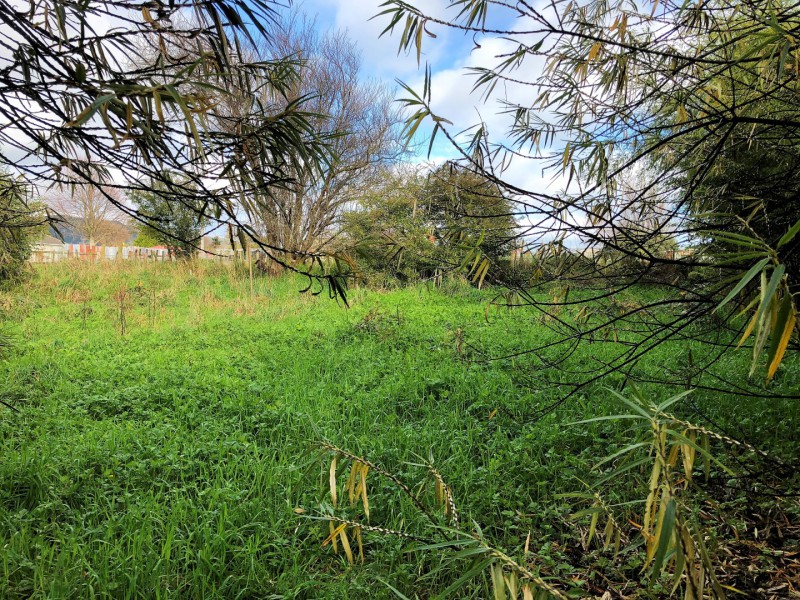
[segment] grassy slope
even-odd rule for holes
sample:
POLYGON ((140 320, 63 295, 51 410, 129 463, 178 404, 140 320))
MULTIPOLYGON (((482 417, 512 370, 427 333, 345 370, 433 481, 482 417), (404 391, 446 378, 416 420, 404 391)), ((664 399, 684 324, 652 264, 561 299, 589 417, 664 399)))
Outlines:
MULTIPOLYGON (((381 598, 390 593, 375 577, 387 578, 407 593, 425 596, 445 582, 418 580, 416 557, 403 553, 399 541, 367 536, 367 565, 353 568, 319 544, 327 533, 325 525, 294 514, 298 506, 313 515, 326 501, 327 469, 312 443, 322 438, 370 458, 412 482, 425 474, 407 463, 431 456, 459 499, 463 521, 476 520, 491 540, 518 552, 530 530, 539 568, 552 576, 571 572, 563 547, 567 536, 576 537, 565 517, 574 509, 554 495, 581 488, 575 477, 587 477, 590 464, 624 444, 630 435, 617 423, 567 428, 560 424, 612 410, 606 393, 597 386, 542 421, 524 424, 525 417, 558 397, 555 392, 524 389, 516 377, 521 365, 470 363, 459 352, 459 337, 496 351, 526 348, 549 335, 527 312, 500 312, 485 320, 487 295, 467 288, 447 292, 417 288, 385 293, 354 291, 349 312, 327 299, 295 294, 303 282, 290 279, 256 281, 256 299, 250 300, 247 278, 225 269, 124 265, 112 269, 44 267, 27 287, 1 298, 17 345, 0 367, 0 396, 21 409, 17 415, 4 410, 0 426, 0 597, 57 597, 381 598), (121 336, 117 290, 139 288, 126 301, 126 334, 121 336)), ((796 426, 784 404, 761 401, 720 405, 701 393, 697 398, 713 416, 779 448, 796 447, 796 426)), ((385 485, 373 479, 373 523, 409 528, 385 485)), ((683 346, 663 349, 653 357, 652 369, 679 362, 683 346)), ((596 352, 610 352, 601 345, 569 360, 578 368, 596 352)), ((792 386, 798 365, 789 362, 779 386, 792 386)))

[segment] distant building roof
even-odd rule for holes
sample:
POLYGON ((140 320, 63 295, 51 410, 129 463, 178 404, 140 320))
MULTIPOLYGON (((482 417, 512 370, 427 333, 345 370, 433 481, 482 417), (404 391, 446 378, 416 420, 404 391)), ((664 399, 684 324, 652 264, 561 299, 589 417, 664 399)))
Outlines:
POLYGON ((64 244, 64 242, 52 235, 46 234, 42 239, 37 242, 38 244, 43 245, 58 245, 60 246, 64 244))

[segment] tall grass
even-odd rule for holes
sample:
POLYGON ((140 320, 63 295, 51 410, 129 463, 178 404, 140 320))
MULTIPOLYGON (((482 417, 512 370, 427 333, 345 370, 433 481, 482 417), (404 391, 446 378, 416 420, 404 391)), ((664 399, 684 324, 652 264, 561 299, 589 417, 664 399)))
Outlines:
MULTIPOLYGON (((558 495, 580 489, 597 460, 629 442, 629 432, 619 423, 598 422, 571 429, 562 424, 615 411, 610 394, 600 385, 537 422, 525 418, 558 398, 559 391, 526 388, 523 362, 481 362, 473 347, 498 352, 527 347, 553 335, 526 312, 485 310, 492 293, 454 284, 442 289, 422 287, 383 292, 352 290, 349 310, 328 299, 296 293, 305 283, 292 277, 257 279, 252 299, 247 268, 211 263, 63 263, 41 267, 25 287, 0 296, 0 307, 15 345, 0 365, 0 398, 18 409, 0 414, 0 598, 393 598, 383 579, 410 596, 429 597, 453 583, 445 577, 421 578, 435 566, 427 554, 406 552, 403 540, 365 535, 365 565, 350 566, 344 557, 319 547, 328 535, 327 523, 306 518, 327 511, 327 473, 314 446, 321 439, 372 459, 391 472, 412 481, 421 476, 419 456, 433 461, 458 500, 461 522, 478 522, 487 537, 513 551, 528 543, 530 564, 543 576, 574 577, 576 593, 589 588, 592 555, 578 559, 572 506, 558 495), (127 293, 124 332, 120 328, 118 293, 127 293)), ((796 412, 766 400, 724 404, 700 393, 695 399, 716 420, 785 455, 797 442, 796 412)), ((408 528, 414 514, 376 501, 370 518, 393 528, 408 528)), ((463 590, 464 597, 486 597, 490 584, 477 578, 463 590)), ((674 346, 653 357, 652 369, 663 360, 679 361, 684 348, 674 346)), ((798 366, 790 361, 776 386, 793 386, 798 366)), ((592 357, 592 349, 570 359, 576 368, 592 357)))

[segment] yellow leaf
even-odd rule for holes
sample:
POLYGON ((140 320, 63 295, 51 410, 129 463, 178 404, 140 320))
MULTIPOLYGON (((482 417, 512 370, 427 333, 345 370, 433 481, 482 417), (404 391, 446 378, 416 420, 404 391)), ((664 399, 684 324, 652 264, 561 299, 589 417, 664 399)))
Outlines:
POLYGON ((753 316, 741 339, 737 345, 737 349, 741 347, 742 345, 751 334, 755 326, 757 318, 757 310, 753 316))
POLYGON ((348 561, 351 565, 354 564, 354 560, 352 552, 346 533, 346 524, 342 524, 340 528, 339 535, 344 551, 348 561))
POLYGON ((678 456, 679 447, 677 444, 672 447, 667 462, 672 468, 676 465, 678 456))
POLYGON ((660 461, 656 461, 651 475, 650 490, 646 502, 642 532, 647 539, 651 534, 651 528, 654 506, 656 504, 659 480, 661 471, 661 465, 660 461))
POLYGON ((518 593, 518 580, 517 576, 514 572, 510 572, 505 578, 505 583, 508 590, 512 599, 516 600, 518 593))
POLYGON ((593 44, 589 52, 588 61, 593 61, 599 54, 602 48, 602 43, 598 41, 593 44))
POLYGON ((610 546, 614 532, 614 526, 613 521, 609 518, 606 524, 604 531, 604 538, 603 549, 606 550, 610 546))
POLYGON ((363 548, 362 531, 361 527, 358 527, 355 534, 358 546, 359 551, 359 555, 361 563, 364 564, 365 560, 363 548))
POLYGON ((651 13, 651 18, 654 16, 659 5, 659 0, 655 0, 655 2, 653 2, 653 5, 651 13))
POLYGON ((534 596, 529 585, 524 585, 522 589, 523 595, 523 600, 534 600, 534 596))
POLYGON ((347 527, 347 523, 342 523, 335 527, 333 521, 329 521, 329 525, 330 535, 322 542, 321 547, 325 547, 327 544, 332 543, 334 550, 334 552, 338 553, 338 547, 336 539, 343 530, 347 527))
POLYGON ((369 467, 366 465, 364 465, 361 470, 361 493, 362 499, 365 515, 369 522, 369 504, 367 495, 366 482, 366 478, 369 467))
POLYGON ((587 547, 590 544, 595 534, 596 528, 599 518, 599 511, 593 513, 590 525, 589 533, 587 543, 587 547))
POLYGON ((336 474, 338 456, 334 455, 331 463, 329 476, 330 490, 333 506, 336 507, 337 505, 336 474))
POLYGON ((773 359, 768 368, 767 380, 771 380, 776 372, 781 363, 795 326, 796 318, 793 310, 788 318, 780 339, 773 359))
MULTIPOLYGON (((683 461, 684 472, 688 481, 691 481, 693 468, 696 456, 696 451, 694 447, 688 444, 681 445, 683 461)), ((685 431, 684 435, 688 437, 692 442, 696 441, 696 431, 685 431)))
POLYGON ((352 464, 347 484, 347 491, 349 499, 350 505, 353 506, 356 500, 355 489, 356 480, 359 472, 361 468, 361 463, 356 461, 352 464))
POLYGON ((490 567, 490 571, 493 587, 494 600, 506 600, 506 596, 505 581, 503 575, 502 563, 495 563, 490 567))

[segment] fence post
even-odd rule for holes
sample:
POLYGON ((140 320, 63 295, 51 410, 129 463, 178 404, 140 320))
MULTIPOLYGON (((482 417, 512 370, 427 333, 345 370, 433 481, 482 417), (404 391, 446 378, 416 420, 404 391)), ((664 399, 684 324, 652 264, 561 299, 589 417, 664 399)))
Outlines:
POLYGON ((254 297, 253 278, 253 270, 252 253, 252 249, 248 247, 246 251, 247 253, 249 268, 250 290, 250 295, 251 301, 254 297))

